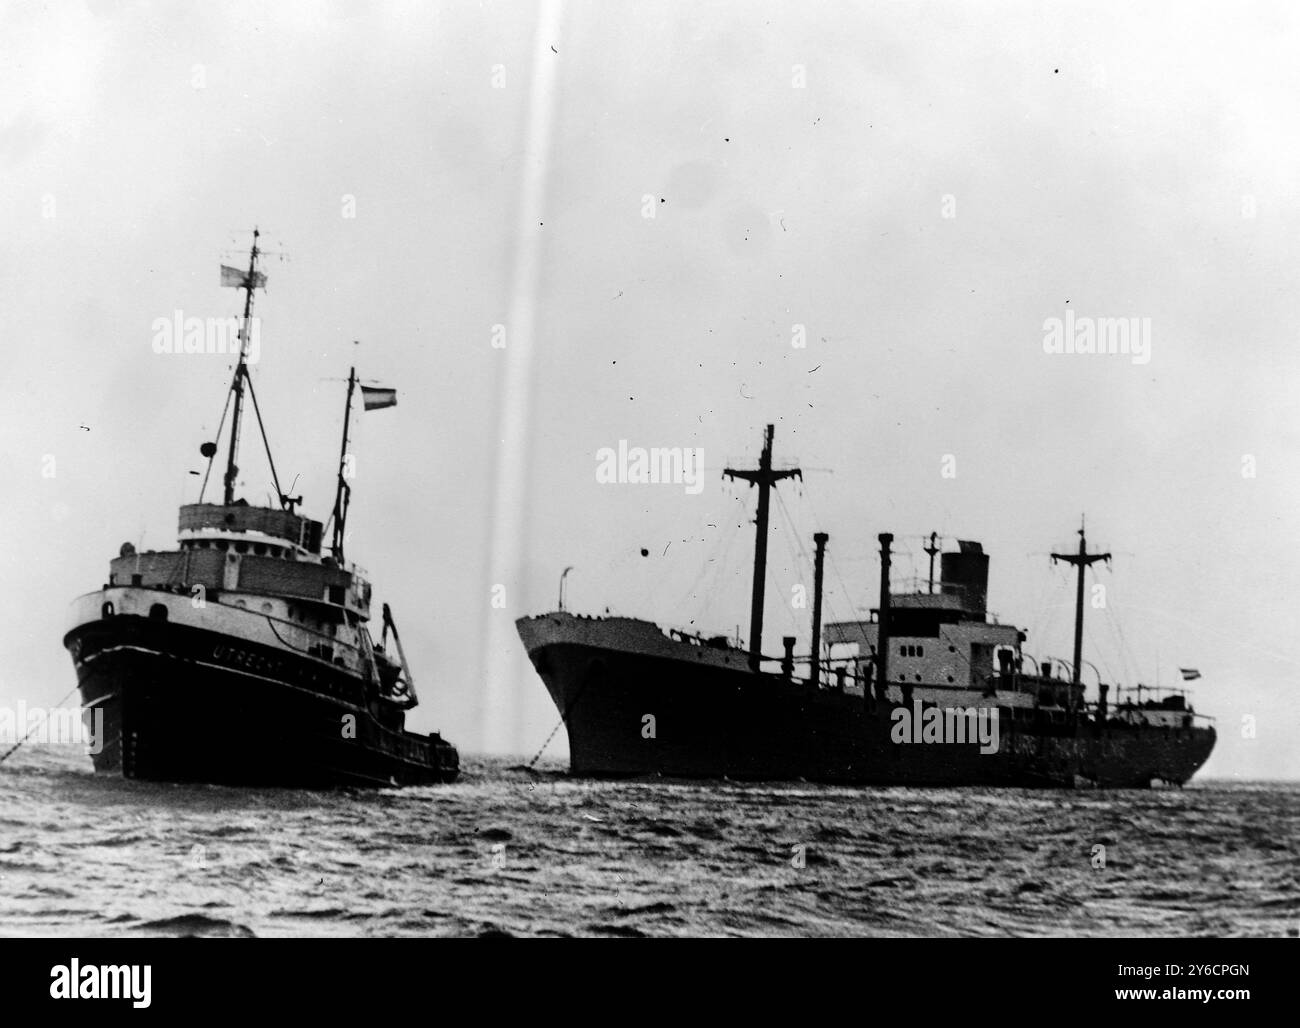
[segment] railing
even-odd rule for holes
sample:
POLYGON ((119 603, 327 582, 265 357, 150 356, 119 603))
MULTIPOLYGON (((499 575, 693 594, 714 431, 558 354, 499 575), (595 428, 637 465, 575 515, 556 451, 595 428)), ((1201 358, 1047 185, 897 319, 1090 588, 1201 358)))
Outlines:
MULTIPOLYGON (((278 641, 283 645, 300 654, 322 660, 324 658, 287 640, 276 628, 276 624, 284 626, 296 633, 303 634, 318 640, 317 645, 328 648, 333 651, 350 651, 354 658, 363 669, 366 662, 366 653, 364 648, 339 639, 333 635, 321 632, 296 622, 271 614, 224 602, 210 595, 205 599, 206 603, 245 613, 265 620, 278 641)), ((109 588, 129 588, 175 595, 188 595, 183 586, 179 593, 173 588, 161 585, 132 586, 119 584, 109 588)))
POLYGON ((226 587, 229 552, 209 549, 184 549, 176 551, 137 553, 115 558, 110 563, 110 584, 155 588, 201 585, 207 591, 227 590, 316 603, 367 613, 370 595, 370 584, 345 570, 305 561, 290 561, 252 554, 238 554, 238 571, 232 586, 226 587))
POLYGON ((285 540, 304 547, 315 554, 320 550, 321 523, 282 510, 244 505, 189 504, 181 507, 179 514, 179 530, 183 532, 210 529, 237 532, 255 532, 285 540))

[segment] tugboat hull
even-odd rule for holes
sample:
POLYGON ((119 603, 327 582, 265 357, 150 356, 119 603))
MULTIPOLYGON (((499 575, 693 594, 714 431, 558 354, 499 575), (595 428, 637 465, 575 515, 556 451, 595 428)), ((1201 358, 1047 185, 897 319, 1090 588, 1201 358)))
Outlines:
POLYGON ((94 740, 92 758, 97 772, 145 780, 260 786, 320 787, 405 785, 452 781, 458 774, 457 750, 437 736, 420 736, 380 720, 377 704, 368 703, 365 680, 347 670, 306 655, 190 625, 133 614, 115 613, 77 625, 63 639, 76 665, 83 707, 103 710, 102 738, 94 740))

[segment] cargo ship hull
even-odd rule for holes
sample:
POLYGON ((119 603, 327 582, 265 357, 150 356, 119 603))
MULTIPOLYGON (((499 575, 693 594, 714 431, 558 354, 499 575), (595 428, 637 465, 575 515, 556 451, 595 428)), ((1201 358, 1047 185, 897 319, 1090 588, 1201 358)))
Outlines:
POLYGON ((929 537, 930 574, 925 588, 895 594, 890 583, 893 534, 880 532, 880 602, 866 618, 823 625, 822 606, 827 532, 814 533, 810 645, 803 661, 795 658, 796 635, 782 636, 783 656, 768 656, 762 642, 771 491, 780 481, 803 477, 800 469, 773 464, 774 425, 768 424, 758 467, 724 469, 724 477, 757 487, 749 644, 627 617, 573 615, 564 609, 564 571, 560 576, 559 610, 515 622, 526 652, 568 727, 572 771, 583 776, 645 775, 917 786, 1147 787, 1156 782, 1183 785, 1207 761, 1215 743, 1215 730, 1189 706, 1185 690, 1114 689, 1097 675, 1095 702, 1087 701, 1082 678, 1085 570, 1111 554, 1089 550, 1082 522, 1077 550, 1050 556, 1077 569, 1073 660, 1035 659, 1021 649, 1027 634, 987 610, 989 558, 978 541, 957 539, 957 550, 940 547, 937 532, 929 537))
POLYGON ((92 759, 96 772, 146 780, 256 786, 326 787, 403 785, 451 781, 458 773, 458 752, 438 736, 422 736, 382 723, 361 677, 344 668, 261 641, 136 614, 116 613, 83 622, 64 637, 77 672, 82 705, 99 729, 92 741, 92 759))
POLYGON ((1155 780, 1182 785, 1206 762, 1216 740, 1213 728, 1156 729, 1112 723, 1100 727, 1090 722, 1053 723, 1047 713, 999 708, 997 750, 983 753, 980 743, 897 742, 900 700, 873 703, 860 693, 813 687, 804 680, 753 672, 742 666, 719 666, 721 655, 688 652, 686 657, 570 641, 542 641, 537 619, 519 625, 531 660, 567 725, 573 774, 600 777, 657 775, 699 779, 792 780, 875 785, 1146 788, 1155 780))

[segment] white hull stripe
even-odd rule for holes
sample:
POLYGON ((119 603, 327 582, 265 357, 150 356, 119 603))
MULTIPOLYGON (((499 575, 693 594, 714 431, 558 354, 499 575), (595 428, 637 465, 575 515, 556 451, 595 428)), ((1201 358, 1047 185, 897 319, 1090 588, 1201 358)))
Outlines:
POLYGON ((115 652, 128 651, 139 652, 166 659, 180 660, 188 664, 193 664, 223 672, 241 675, 294 690, 304 694, 319 698, 328 698, 340 705, 356 711, 366 712, 366 708, 353 704, 334 696, 317 692, 280 679, 273 678, 233 667, 190 658, 180 658, 168 653, 144 647, 127 644, 121 644, 116 646, 105 648, 77 663, 79 668, 82 664, 88 664, 101 657, 115 652))

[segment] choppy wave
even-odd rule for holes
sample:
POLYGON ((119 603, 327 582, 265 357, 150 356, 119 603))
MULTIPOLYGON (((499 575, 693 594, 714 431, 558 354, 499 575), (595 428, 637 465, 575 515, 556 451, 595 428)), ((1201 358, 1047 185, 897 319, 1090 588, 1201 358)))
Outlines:
POLYGON ((93 775, 87 759, 67 750, 30 748, 0 766, 0 934, 126 936, 689 936, 700 935, 1212 936, 1300 934, 1300 785, 1203 782, 1183 790, 1094 792, 880 789, 660 781, 598 782, 571 779, 556 762, 531 771, 509 761, 469 760, 458 783, 402 790, 321 792, 149 784, 93 775))

